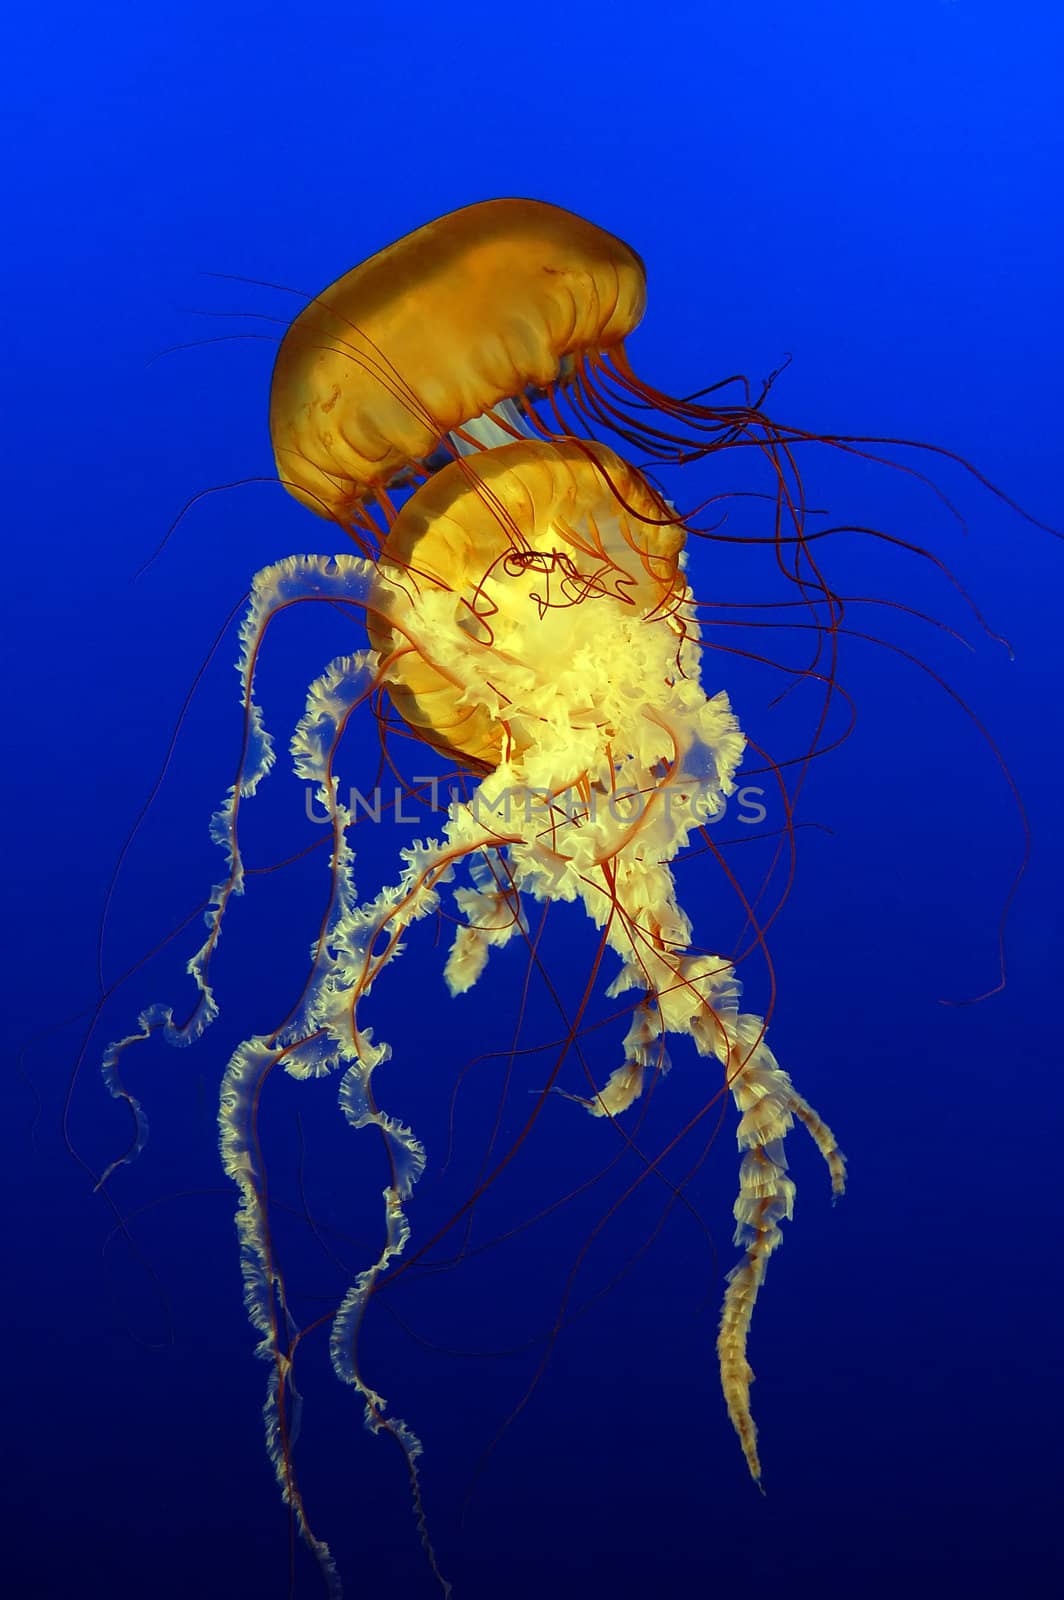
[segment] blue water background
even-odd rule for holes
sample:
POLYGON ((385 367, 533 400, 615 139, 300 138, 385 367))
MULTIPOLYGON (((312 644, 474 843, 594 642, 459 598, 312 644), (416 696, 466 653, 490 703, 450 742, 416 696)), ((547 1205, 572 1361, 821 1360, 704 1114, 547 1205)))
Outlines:
MULTIPOLYGON (((674 394, 741 370, 757 381, 792 354, 772 408, 809 429, 927 439, 962 454, 1042 519, 1061 525, 1061 14, 1051 3, 721 4, 298 8, 218 2, 132 12, 128 5, 35 8, 8 24, 5 469, 3 1266, 4 1592, 19 1597, 283 1597, 289 1593, 287 1523, 261 1445, 263 1378, 241 1302, 230 1190, 217 1165, 213 1108, 227 1052, 295 999, 322 902, 323 855, 252 884, 227 925, 216 968, 223 1018, 194 1051, 150 1047, 127 1065, 153 1124, 149 1149, 110 1189, 134 1245, 63 1144, 63 1112, 80 1026, 31 1037, 94 1003, 98 916, 116 854, 152 782, 192 677, 255 569, 287 552, 336 548, 340 535, 263 482, 201 501, 142 579, 130 581, 183 503, 203 488, 272 473, 264 415, 275 332, 299 302, 252 279, 310 292, 427 218, 489 195, 537 195, 587 215, 638 247, 648 266, 650 307, 629 349, 637 371, 674 394)), ((1024 845, 1017 810, 992 752, 961 708, 903 656, 847 639, 839 674, 859 710, 853 738, 817 766, 802 795, 798 877, 770 937, 778 987, 771 1039, 782 1062, 836 1130, 850 1160, 851 1192, 833 1209, 817 1153, 792 1135, 798 1207, 758 1304, 751 1346, 767 1497, 749 1482, 721 1402, 713 1347, 738 1161, 730 1121, 649 1248, 669 1193, 648 1180, 594 1241, 546 1374, 477 1477, 478 1462, 534 1375, 574 1257, 639 1167, 630 1160, 547 1220, 450 1271, 409 1275, 366 1324, 365 1371, 423 1438, 425 1500, 441 1561, 461 1598, 789 1591, 876 1596, 1027 1592, 1061 1577, 1060 671, 1064 549, 946 463, 930 464, 969 528, 910 478, 818 451, 803 458, 810 503, 923 544, 950 563, 1016 657, 991 640, 929 563, 855 539, 823 550, 835 587, 933 611, 976 647, 882 606, 849 615, 946 676, 1000 744, 1030 818, 1031 862, 1008 921, 1008 988, 975 1007, 943 1006, 995 986, 997 920, 1024 845)), ((478 1061, 461 1082, 445 1173, 450 1094, 473 1055, 509 1046, 524 973, 516 948, 494 959, 477 991, 452 1003, 427 924, 371 998, 374 1026, 396 1049, 378 1084, 383 1103, 425 1133, 431 1168, 411 1212, 422 1238, 470 1192, 491 1130, 506 1062, 478 1061)), ((298 1464, 314 1525, 332 1544, 352 1595, 417 1597, 435 1592, 416 1542, 401 1459, 332 1376, 321 1331, 306 1341, 298 1464)), ((109 983, 187 914, 221 870, 205 824, 233 772, 240 730, 231 634, 204 675, 160 793, 112 902, 104 962, 109 983)), ((299 1210, 299 1180, 331 1250, 357 1271, 375 1252, 384 1169, 376 1140, 343 1127, 332 1083, 270 1085, 262 1119, 277 1199, 299 1210)), ((602 1168, 618 1150, 615 1132, 555 1098, 477 1216, 471 1243, 490 1242, 602 1168)), ((99 1048, 152 999, 187 1000, 192 927, 113 999, 70 1098, 69 1137, 95 1172, 124 1148, 129 1126, 97 1078, 99 1048)), ((308 607, 271 634, 261 697, 282 748, 309 680, 351 637, 308 607)), ((769 708, 774 675, 717 652, 706 667, 756 737, 785 755, 809 736, 810 695, 769 708)), ((285 762, 246 819, 248 858, 265 865, 315 839, 285 762)), ((345 1278, 298 1215, 277 1220, 298 1321, 324 1315, 345 1278)), ((659 1151, 716 1088, 714 1068, 679 1043, 644 1128, 659 1151)), ((703 860, 680 877, 702 943, 727 948, 741 920, 722 877, 703 860)), ((766 564, 703 545, 691 561, 699 594, 778 593, 766 564)), ((545 951, 567 1005, 578 999, 595 943, 580 911, 556 916, 545 951)), ((519 1059, 499 1138, 512 1144, 554 1057, 519 1059)), ((411 829, 358 841, 367 890, 384 881, 411 829)), ((344 781, 372 782, 376 749, 369 720, 344 748, 344 781)), ((671 480, 685 503, 732 486, 726 460, 671 480)), ((532 988, 525 1043, 550 1041, 559 1027, 549 994, 532 988)), ((587 1056, 601 1081, 620 1058, 620 1024, 591 1034, 587 1056)), ((728 854, 748 882, 768 859, 755 840, 728 854)), ((665 1164, 677 1182, 702 1154, 698 1135, 665 1164)), ((769 1000, 764 966, 745 968, 751 1009, 769 1000)), ((770 648, 800 662, 810 636, 781 634, 770 648)), ((300 1549, 295 1593, 324 1592, 300 1549)))

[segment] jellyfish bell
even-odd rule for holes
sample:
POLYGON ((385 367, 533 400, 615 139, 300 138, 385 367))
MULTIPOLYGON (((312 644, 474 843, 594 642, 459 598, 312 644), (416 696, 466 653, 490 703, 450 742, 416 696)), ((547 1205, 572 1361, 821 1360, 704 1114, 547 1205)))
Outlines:
POLYGON ((377 253, 318 294, 293 322, 281 343, 271 383, 270 428, 279 476, 296 499, 320 515, 365 525, 364 507, 413 465, 428 458, 450 431, 467 429, 502 401, 523 396, 529 385, 548 391, 578 356, 617 348, 641 319, 645 301, 645 274, 639 256, 619 239, 564 209, 535 200, 501 199, 474 204, 431 222, 377 253))
MULTIPOLYGON (((389 532, 380 558, 368 609, 368 629, 392 703, 404 722, 439 751, 476 770, 521 763, 540 786, 562 792, 591 770, 597 782, 616 708, 637 699, 652 654, 661 676, 681 677, 680 653, 694 620, 684 615, 683 530, 645 479, 604 446, 527 440, 505 443, 445 468, 409 500, 389 532)), ((660 727, 653 740, 668 747, 660 727)), ((648 720, 640 743, 651 737, 648 720)))
MULTIPOLYGON (((637 474, 606 448, 527 441, 498 447, 466 464, 454 463, 412 497, 390 532, 368 599, 369 632, 378 656, 380 680, 404 722, 430 744, 485 777, 468 804, 455 807, 444 834, 449 847, 491 848, 493 828, 514 890, 542 900, 581 898, 598 927, 617 913, 609 938, 647 977, 663 951, 688 944, 690 929, 672 902, 664 868, 705 815, 695 799, 714 810, 731 790, 744 743, 724 692, 708 697, 699 685, 698 631, 683 570, 683 530, 662 516, 662 501, 637 474)), ((476 946, 474 921, 448 962, 447 979, 455 993, 471 982, 467 956, 476 946)))

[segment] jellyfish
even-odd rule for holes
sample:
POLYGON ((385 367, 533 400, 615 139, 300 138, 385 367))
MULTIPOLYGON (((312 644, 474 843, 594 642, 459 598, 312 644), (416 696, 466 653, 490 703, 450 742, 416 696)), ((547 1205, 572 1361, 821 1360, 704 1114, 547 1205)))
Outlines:
POLYGON ((419 861, 423 884, 472 860, 474 884, 456 896, 465 919, 443 970, 452 995, 480 979, 491 946, 506 943, 520 927, 519 900, 578 902, 620 964, 607 993, 639 993, 619 1064, 584 1103, 593 1116, 619 1117, 640 1097, 648 1073, 666 1069, 666 1036, 687 1035, 701 1055, 717 1059, 739 1112, 740 1188, 734 1210, 743 1258, 729 1275, 717 1343, 725 1400, 753 1478, 762 1476, 749 1398, 748 1328, 759 1287, 794 1201, 782 1140, 797 1118, 825 1156, 835 1194, 844 1189, 845 1163, 831 1130, 801 1096, 768 1047, 764 1021, 739 1009, 740 987, 732 960, 693 951, 693 935, 670 865, 696 828, 733 792, 745 741, 724 689, 708 695, 702 685, 697 612, 685 576, 684 533, 643 478, 606 447, 529 440, 500 445, 444 469, 412 498, 394 523, 376 570, 368 611, 379 671, 397 712, 436 748, 487 773, 469 803, 455 808, 434 856, 419 861))
MULTIPOLYGON (((101 1182, 144 1147, 148 1122, 122 1071, 126 1051, 153 1032, 182 1047, 198 1039, 219 1011, 210 969, 229 903, 245 889, 239 818, 276 762, 276 745, 256 698, 256 670, 271 623, 295 604, 338 607, 352 620, 352 650, 323 666, 290 742, 291 764, 329 821, 328 893, 301 996, 272 1032, 247 1038, 224 1069, 218 1110, 222 1162, 238 1193, 237 1222, 246 1305, 269 1371, 264 1413, 267 1446, 283 1497, 335 1596, 341 1583, 331 1548, 312 1526, 293 1465, 298 1339, 269 1232, 255 1109, 270 1073, 337 1078, 340 1109, 352 1129, 377 1128, 389 1151, 382 1248, 349 1286, 331 1324, 330 1351, 337 1376, 359 1396, 370 1431, 392 1435, 404 1451, 420 1536, 442 1590, 449 1590, 432 1547, 418 1474, 421 1440, 362 1370, 358 1335, 372 1298, 411 1249, 408 1201, 428 1158, 415 1130, 378 1099, 375 1071, 392 1055, 371 997, 378 974, 401 957, 409 931, 449 902, 458 924, 441 972, 452 997, 490 980, 490 952, 529 938, 529 907, 578 904, 598 937, 584 1002, 597 983, 627 1010, 627 1034, 579 1101, 587 1115, 619 1124, 669 1065, 669 1041, 686 1038, 737 1110, 738 1194, 734 1208, 737 1261, 727 1276, 716 1346, 723 1397, 752 1479, 762 1480, 747 1350, 755 1301, 795 1200, 785 1141, 797 1121, 820 1149, 835 1196, 844 1191, 845 1163, 834 1135, 772 1054, 766 1018, 744 1009, 737 959, 699 944, 675 865, 734 792, 747 741, 705 639, 705 606, 688 581, 687 549, 705 505, 681 513, 657 480, 659 471, 739 449, 768 465, 766 547, 811 620, 817 649, 798 675, 821 689, 824 719, 837 691, 833 663, 842 609, 813 553, 795 450, 818 436, 772 421, 747 386, 733 404, 720 386, 680 400, 657 392, 632 369, 623 344, 645 310, 643 262, 618 238, 560 208, 533 200, 496 200, 470 206, 414 231, 313 297, 284 333, 273 374, 269 423, 279 479, 300 504, 342 529, 347 547, 328 555, 291 555, 255 576, 236 658, 244 727, 238 774, 210 824, 227 864, 206 911, 207 936, 187 965, 198 999, 186 1021, 155 1005, 103 1057, 104 1080, 134 1116, 134 1141, 101 1182), (344 736, 360 721, 431 748, 465 775, 465 790, 445 808, 438 832, 402 849, 393 880, 368 900, 359 897, 353 814, 340 783, 344 736)), ((832 437, 833 447, 875 459, 874 440, 832 437)), ((556 1088, 557 1067, 534 1097, 528 1127, 556 1088)), ((755 944, 764 944, 757 906, 744 902, 755 944)))

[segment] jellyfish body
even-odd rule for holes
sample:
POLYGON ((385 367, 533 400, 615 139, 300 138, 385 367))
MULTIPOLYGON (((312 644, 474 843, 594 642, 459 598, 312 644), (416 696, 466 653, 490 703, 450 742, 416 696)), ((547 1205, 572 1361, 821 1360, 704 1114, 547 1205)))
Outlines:
POLYGON ((797 1092, 765 1043, 765 1023, 738 1010, 740 988, 731 960, 694 952, 691 923, 678 901, 671 864, 697 826, 718 814, 733 785, 745 742, 724 690, 708 696, 701 684, 697 615, 684 574, 683 534, 645 480, 604 447, 531 442, 499 445, 468 463, 454 463, 410 500, 391 530, 372 590, 370 627, 382 680, 402 718, 438 748, 490 770, 468 804, 453 808, 442 847, 447 860, 492 849, 500 859, 490 885, 458 895, 468 925, 459 931, 444 970, 451 993, 461 993, 481 975, 490 945, 517 932, 517 919, 499 919, 499 888, 543 902, 578 901, 622 963, 607 993, 640 992, 620 1064, 585 1104, 595 1116, 619 1116, 639 1097, 648 1073, 666 1068, 665 1035, 690 1036, 700 1054, 717 1058, 740 1113, 738 1143, 744 1153, 735 1216, 744 1258, 729 1276, 718 1346, 725 1398, 753 1477, 760 1478, 746 1348, 752 1305, 794 1199, 782 1142, 796 1117, 809 1129, 827 1161, 835 1193, 844 1187, 844 1162, 831 1131, 797 1092), (493 847, 484 839, 485 816, 497 830, 493 847))
POLYGON ((341 1109, 353 1128, 378 1127, 391 1152, 384 1247, 349 1288, 332 1327, 335 1371, 362 1395, 368 1427, 391 1432, 405 1451, 422 1537, 432 1561, 417 1476, 418 1439, 360 1372, 357 1335, 370 1298, 409 1242, 406 1202, 426 1160, 415 1132, 376 1102, 372 1075, 390 1051, 366 1022, 366 1002, 378 973, 401 953, 403 934, 452 892, 461 921, 443 970, 452 995, 481 979, 491 950, 527 934, 524 903, 578 902, 617 962, 607 993, 634 997, 622 1053, 582 1102, 594 1117, 620 1119, 667 1064, 667 1035, 689 1037, 699 1055, 714 1061, 739 1110, 740 1190, 735 1212, 741 1259, 728 1278, 717 1346, 725 1400, 754 1479, 760 1476, 746 1349, 754 1301, 794 1199, 782 1143, 795 1118, 814 1136, 840 1192, 845 1169, 834 1139, 772 1056, 762 1019, 742 1011, 734 961, 697 947, 672 869, 691 836, 732 794, 745 740, 723 687, 704 688, 697 601, 687 582, 684 521, 663 494, 618 452, 565 427, 557 399, 562 386, 585 433, 596 418, 659 460, 686 461, 755 426, 757 411, 671 401, 645 388, 629 369, 622 342, 643 314, 643 264, 627 245, 569 213, 536 201, 492 201, 440 219, 370 259, 311 302, 285 335, 274 372, 270 423, 280 478, 299 501, 354 533, 359 555, 289 557, 256 576, 238 658, 245 733, 239 775, 212 821, 229 869, 212 893, 205 943, 188 964, 201 999, 180 1028, 167 1008, 152 1008, 105 1056, 107 1084, 134 1112, 139 1151, 147 1126, 119 1071, 128 1045, 157 1029, 172 1043, 189 1044, 217 1013, 209 969, 229 899, 244 889, 238 818, 276 758, 255 697, 255 671, 271 621, 295 603, 337 605, 364 618, 369 644, 331 662, 312 686, 291 747, 297 776, 314 786, 333 833, 328 898, 301 997, 273 1033, 249 1039, 232 1057, 221 1088, 221 1157, 239 1192, 238 1227, 248 1310, 271 1370, 265 1409, 267 1443, 281 1489, 334 1594, 340 1587, 330 1550, 309 1527, 289 1446, 294 1334, 270 1240, 255 1114, 265 1081, 278 1067, 299 1078, 338 1072, 341 1109), (470 791, 451 805, 439 835, 405 849, 396 881, 365 903, 356 892, 352 815, 339 799, 340 742, 359 709, 383 694, 408 732, 466 773, 470 791), (407 473, 415 490, 397 510, 388 489, 407 473), (640 412, 650 396, 661 415, 652 423, 640 412))
POLYGON ((443 469, 409 501, 390 532, 377 568, 380 581, 369 615, 370 639, 382 660, 390 662, 385 678, 392 703, 405 721, 445 754, 478 770, 512 760, 536 741, 545 746, 551 721, 556 721, 555 756, 536 780, 563 791, 587 765, 589 749, 617 693, 633 694, 632 676, 650 639, 676 649, 685 627, 678 615, 686 589, 679 558, 684 536, 644 479, 602 445, 554 444, 529 439, 504 443, 443 469), (591 665, 596 632, 607 617, 628 621, 632 655, 605 671, 600 659, 580 690, 579 680, 591 665), (650 618, 661 618, 661 630, 640 626, 650 618), (582 712, 586 730, 580 739, 575 731, 582 712))
POLYGON ((413 464, 431 455, 444 435, 489 411, 501 400, 521 396, 530 384, 547 390, 573 357, 617 347, 643 316, 646 280, 640 258, 620 240, 571 213, 539 201, 503 199, 470 206, 425 225, 355 268, 313 299, 288 330, 277 357, 271 391, 270 425, 279 476, 297 499, 322 516, 359 520, 360 506, 413 464))

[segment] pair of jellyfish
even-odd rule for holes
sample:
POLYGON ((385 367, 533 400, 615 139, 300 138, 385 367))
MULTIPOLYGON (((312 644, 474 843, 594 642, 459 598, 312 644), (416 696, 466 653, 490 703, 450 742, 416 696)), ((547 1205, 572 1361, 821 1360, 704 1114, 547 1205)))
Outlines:
MULTIPOLYGON (((771 1053, 763 1018, 743 1011, 735 959, 699 948, 673 872, 677 859, 733 792, 746 741, 725 689, 708 674, 702 608, 687 579, 687 522, 655 482, 654 469, 746 447, 769 462, 773 519, 765 540, 831 650, 841 611, 807 541, 794 449, 812 436, 767 421, 761 399, 726 405, 716 392, 681 401, 654 391, 631 370, 623 343, 643 316, 646 272, 638 255, 610 233, 548 203, 502 199, 470 206, 419 229, 351 271, 307 304, 282 337, 273 377, 269 422, 280 481, 308 510, 346 530, 353 547, 331 556, 289 556, 257 574, 239 638, 243 739, 238 775, 211 823, 228 866, 211 894, 205 941, 189 963, 198 1003, 182 1024, 163 1006, 142 1013, 137 1031, 108 1048, 103 1067, 110 1090, 130 1106, 136 1131, 125 1161, 143 1146, 148 1124, 121 1071, 133 1041, 157 1032, 181 1046, 199 1038, 218 1012, 210 968, 229 901, 244 891, 239 818, 277 758, 255 697, 256 664, 271 621, 294 604, 338 606, 366 626, 362 646, 331 662, 311 685, 290 748, 296 774, 313 787, 331 829, 328 899, 300 1000, 272 1033, 247 1039, 222 1077, 219 1118, 222 1162, 238 1193, 237 1226, 247 1308, 268 1367, 266 1442, 282 1493, 333 1594, 341 1592, 334 1555, 312 1527, 292 1466, 295 1346, 269 1225, 255 1119, 262 1086, 278 1068, 297 1078, 338 1075, 340 1108, 353 1129, 377 1128, 389 1152, 382 1249, 350 1285, 331 1325, 334 1370, 360 1396, 369 1429, 391 1433, 404 1449, 422 1539, 443 1590, 422 1507, 416 1433, 372 1386, 359 1361, 359 1330, 373 1295, 411 1252, 407 1202, 427 1160, 416 1133, 377 1101, 375 1071, 390 1056, 367 1004, 377 975, 400 955, 406 933, 452 894, 459 921, 442 973, 453 996, 482 980, 492 950, 529 938, 528 904, 578 901, 615 962, 606 993, 623 998, 631 1021, 619 1057, 581 1101, 592 1116, 620 1121, 668 1065, 667 1036, 687 1036, 738 1109, 737 1261, 727 1276, 716 1346, 724 1398, 752 1478, 761 1480, 747 1347, 755 1301, 795 1199, 784 1143, 796 1120, 814 1138, 838 1195, 846 1170, 834 1136, 771 1053), (386 708, 393 728, 431 747, 467 777, 466 795, 450 804, 438 835, 405 848, 395 881, 367 902, 358 896, 351 810, 342 803, 337 758, 352 719, 386 708)), ((833 670, 814 661, 807 674, 831 695, 833 670)), ((868 454, 865 440, 832 440, 838 447, 868 454)))

